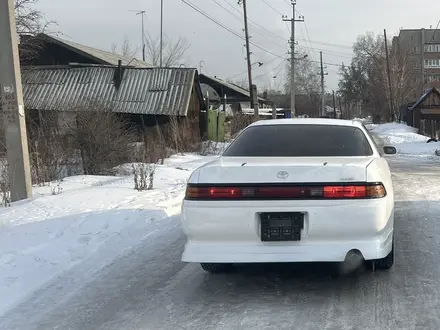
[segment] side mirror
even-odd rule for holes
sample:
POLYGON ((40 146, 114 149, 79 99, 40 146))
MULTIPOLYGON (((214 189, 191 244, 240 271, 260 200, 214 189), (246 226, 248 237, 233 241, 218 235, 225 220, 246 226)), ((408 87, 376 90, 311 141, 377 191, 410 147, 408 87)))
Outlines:
POLYGON ((384 146, 383 149, 384 153, 389 155, 392 154, 396 154, 397 152, 396 148, 392 146, 384 146))

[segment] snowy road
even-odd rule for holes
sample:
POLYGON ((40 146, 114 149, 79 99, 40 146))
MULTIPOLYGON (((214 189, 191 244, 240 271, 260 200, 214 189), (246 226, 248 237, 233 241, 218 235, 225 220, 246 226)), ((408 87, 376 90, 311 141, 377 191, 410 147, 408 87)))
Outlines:
MULTIPOLYGON (((260 265, 239 267, 235 273, 224 275, 211 275, 202 271, 199 266, 180 262, 184 241, 177 216, 166 219, 161 225, 162 230, 153 231, 138 244, 104 268, 93 274, 86 272, 88 265, 83 263, 66 272, 36 292, 24 302, 1 318, 0 329, 106 329, 254 329, 440 329, 440 194, 440 164, 431 160, 423 161, 400 157, 390 162, 393 172, 396 195, 396 265, 390 272, 365 272, 353 277, 331 278, 331 267, 319 264, 270 266, 260 265)), ((92 259, 88 263, 100 262, 92 259)))

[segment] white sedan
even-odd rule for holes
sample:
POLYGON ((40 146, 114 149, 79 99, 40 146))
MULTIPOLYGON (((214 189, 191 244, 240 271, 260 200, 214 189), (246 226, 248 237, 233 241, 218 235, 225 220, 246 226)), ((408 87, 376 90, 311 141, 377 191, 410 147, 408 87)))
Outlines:
POLYGON ((187 238, 182 261, 201 263, 203 269, 212 272, 228 270, 234 263, 313 262, 343 262, 354 257, 380 269, 390 269, 394 261, 394 195, 389 165, 382 155, 397 153, 394 147, 379 148, 365 126, 361 122, 335 119, 281 119, 261 121, 251 124, 237 137, 219 158, 195 170, 190 177, 182 207, 182 226, 187 238))

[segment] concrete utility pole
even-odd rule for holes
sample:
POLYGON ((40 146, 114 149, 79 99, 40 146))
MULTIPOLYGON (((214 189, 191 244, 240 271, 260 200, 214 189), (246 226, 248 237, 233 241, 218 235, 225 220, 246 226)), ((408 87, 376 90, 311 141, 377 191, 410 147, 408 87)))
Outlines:
POLYGON ((250 95, 250 104, 252 109, 253 107, 254 111, 254 117, 255 121, 259 119, 258 101, 257 103, 255 103, 254 90, 252 79, 252 67, 250 55, 251 55, 250 48, 249 38, 248 27, 247 13, 246 0, 242 0, 238 3, 242 3, 243 7, 244 19, 244 25, 246 45, 246 52, 248 72, 249 91, 250 95))
POLYGON ((290 41, 291 49, 291 57, 290 61, 291 65, 291 104, 290 117, 296 116, 295 105, 295 96, 296 92, 295 79, 295 28, 295 22, 304 22, 304 17, 299 15, 299 19, 295 19, 296 15, 295 8, 296 4, 296 0, 293 0, 292 3, 293 15, 291 19, 286 18, 288 17, 283 16, 283 21, 291 21, 291 37, 290 41))
POLYGON ((11 201, 17 201, 31 197, 31 180, 28 149, 25 116, 23 101, 20 66, 15 18, 14 4, 14 0, 1 0, 0 3, 0 101, 0 113, 3 117, 3 122, 5 131, 9 177, 11 188, 11 201))
POLYGON ((203 68, 202 62, 204 64, 206 63, 202 60, 200 61, 199 62, 199 74, 203 73, 202 72, 202 68, 203 68))
POLYGON ((390 121, 393 121, 394 119, 394 112, 393 97, 392 93, 391 76, 389 60, 388 42, 387 39, 386 29, 384 29, 385 51, 386 50, 387 70, 388 80, 390 99, 390 121))
POLYGON ((324 80, 324 76, 328 74, 324 72, 323 59, 323 53, 321 50, 320 55, 320 67, 321 85, 321 102, 322 100, 321 110, 322 116, 325 116, 325 99, 324 80))
POLYGON ((163 0, 161 0, 161 10, 160 27, 160 68, 162 68, 163 64, 163 0))
POLYGON ((342 97, 338 96, 338 100, 341 113, 341 119, 342 119, 344 118, 344 114, 342 110, 342 105, 341 98, 342 97))

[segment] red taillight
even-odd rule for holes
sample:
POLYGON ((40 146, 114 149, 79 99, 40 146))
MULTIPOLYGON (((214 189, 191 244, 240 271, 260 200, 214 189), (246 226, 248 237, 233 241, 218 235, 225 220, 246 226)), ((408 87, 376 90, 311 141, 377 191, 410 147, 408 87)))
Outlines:
POLYGON ((226 187, 187 187, 186 196, 187 199, 229 199, 240 198, 242 195, 242 191, 240 188, 226 187))
POLYGON ((266 199, 270 200, 277 199, 351 199, 374 198, 381 198, 387 195, 383 184, 365 184, 363 185, 345 185, 301 186, 256 186, 231 187, 221 186, 188 186, 186 192, 186 199, 191 200, 245 200, 266 199))
POLYGON ((323 194, 324 198, 363 198, 367 197, 366 194, 366 186, 325 186, 323 190, 323 194))

